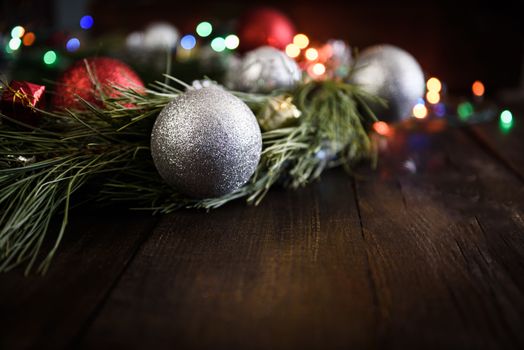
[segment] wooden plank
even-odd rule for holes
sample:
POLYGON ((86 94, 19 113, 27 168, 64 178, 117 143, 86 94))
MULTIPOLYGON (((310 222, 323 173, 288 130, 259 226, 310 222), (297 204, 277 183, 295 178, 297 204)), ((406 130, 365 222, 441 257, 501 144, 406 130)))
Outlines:
POLYGON ((135 252, 140 244, 151 230, 156 219, 147 214, 132 214, 112 211, 103 215, 98 211, 94 212, 76 211, 73 215, 71 224, 59 251, 46 275, 42 276, 33 274, 27 277, 23 276, 23 269, 19 269, 0 275, 0 349, 16 349, 45 348, 60 349, 70 345, 94 315, 135 252))
POLYGON ((243 202, 237 202, 207 214, 195 211, 182 211, 165 218, 141 250, 111 295, 97 319, 77 346, 83 348, 97 348, 101 346, 141 348, 258 348, 262 349, 307 348, 327 348, 349 343, 361 348, 374 343, 377 316, 366 251, 363 241, 350 178, 340 170, 328 173, 323 182, 295 192, 272 191, 260 207, 246 207, 243 202))
POLYGON ((395 348, 520 348, 524 346, 524 266, 524 194, 522 182, 494 158, 480 150, 477 144, 457 129, 440 134, 398 132, 383 156, 378 174, 367 174, 370 180, 358 181, 357 188, 359 206, 366 239, 369 245, 372 276, 377 287, 377 300, 381 311, 380 330, 380 344, 395 348))

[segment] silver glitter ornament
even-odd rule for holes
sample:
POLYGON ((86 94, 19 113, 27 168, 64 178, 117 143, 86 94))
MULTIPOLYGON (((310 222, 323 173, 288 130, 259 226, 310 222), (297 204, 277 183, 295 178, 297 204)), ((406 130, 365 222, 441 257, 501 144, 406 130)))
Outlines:
POLYGON ((261 132, 255 117, 246 104, 236 97, 217 86, 210 86, 194 90, 189 90, 172 101, 161 111, 153 127, 151 138, 151 153, 158 172, 165 181, 182 193, 192 197, 201 198, 217 197, 233 192, 247 182, 256 169, 260 159, 262 146, 261 132))
POLYGON ((263 93, 267 93, 277 89, 289 89, 294 87, 301 78, 301 70, 295 61, 280 50, 267 46, 263 46, 247 53, 239 64, 231 66, 226 77, 227 85, 233 89, 246 92, 263 93))
POLYGON ((397 47, 389 45, 378 45, 366 49, 358 56, 355 66, 355 70, 348 80, 352 83, 358 85, 367 92, 385 99, 388 105, 388 109, 381 106, 371 106, 379 119, 386 121, 398 121, 406 118, 410 116, 413 107, 423 95, 425 90, 425 83, 423 71, 415 58, 405 51, 397 47))

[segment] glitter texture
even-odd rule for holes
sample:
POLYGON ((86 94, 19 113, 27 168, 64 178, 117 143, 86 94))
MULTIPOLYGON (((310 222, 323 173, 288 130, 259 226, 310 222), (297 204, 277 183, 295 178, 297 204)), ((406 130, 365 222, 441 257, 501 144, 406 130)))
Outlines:
POLYGON ((350 78, 350 82, 359 85, 367 92, 385 99, 388 105, 387 110, 380 106, 372 106, 374 111, 379 119, 386 121, 397 121, 409 117, 413 106, 418 102, 416 101, 424 95, 425 85, 424 75, 421 68, 415 59, 407 52, 399 48, 388 45, 377 45, 369 48, 363 51, 359 56, 356 62, 355 70, 350 78))
POLYGON ((235 90, 258 93, 268 93, 275 89, 289 89, 295 86, 301 77, 301 72, 296 62, 281 51, 271 47, 265 46, 247 53, 240 63, 231 67, 226 78, 228 86, 235 90))
POLYGON ((163 109, 154 124, 151 139, 151 152, 157 170, 165 181, 182 193, 192 197, 201 198, 216 197, 233 192, 247 182, 256 169, 260 159, 262 147, 261 132, 255 117, 247 105, 231 94, 216 86, 211 86, 195 90, 191 90, 176 98, 163 109))
POLYGON ((59 80, 52 101, 53 107, 57 109, 84 109, 85 105, 77 98, 76 94, 90 103, 101 107, 101 102, 98 98, 99 94, 89 75, 88 71, 86 67, 86 62, 94 76, 102 88, 105 94, 111 97, 118 97, 118 91, 114 90, 110 85, 117 85, 124 88, 131 88, 137 91, 144 91, 144 86, 141 80, 135 72, 127 65, 119 60, 103 57, 98 57, 77 61, 68 69, 63 74, 59 80))

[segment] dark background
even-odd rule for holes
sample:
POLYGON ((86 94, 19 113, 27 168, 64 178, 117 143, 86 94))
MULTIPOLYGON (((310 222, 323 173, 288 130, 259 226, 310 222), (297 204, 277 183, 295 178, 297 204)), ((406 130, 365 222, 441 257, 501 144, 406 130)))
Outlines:
POLYGON ((502 0, 496 1, 389 1, 385 0, 333 1, 328 0, 262 1, 217 1, 205 0, 183 1, 149 0, 79 0, 75 1, 59 0, 23 1, 3 0, 0 29, 4 32, 17 23, 30 23, 56 29, 63 29, 70 25, 78 25, 78 18, 86 11, 95 18, 95 26, 90 33, 93 37, 115 32, 126 33, 140 29, 154 20, 168 20, 179 28, 182 33, 193 31, 195 24, 203 20, 234 20, 245 10, 254 5, 267 5, 276 7, 286 13, 294 22, 298 31, 308 34, 312 39, 322 41, 332 38, 340 38, 359 48, 378 43, 390 43, 402 47, 414 55, 428 74, 437 76, 447 83, 451 91, 466 92, 474 80, 483 80, 489 94, 520 85, 523 63, 524 33, 519 2, 502 0))

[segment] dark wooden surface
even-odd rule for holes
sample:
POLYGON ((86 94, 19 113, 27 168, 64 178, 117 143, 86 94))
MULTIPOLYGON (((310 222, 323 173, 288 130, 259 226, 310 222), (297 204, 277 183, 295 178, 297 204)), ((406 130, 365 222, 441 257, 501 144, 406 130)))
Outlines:
POLYGON ((326 172, 321 181, 298 191, 273 190, 257 209, 237 202, 211 212, 181 211, 158 219, 144 214, 77 213, 66 239, 47 276, 24 277, 20 269, 0 276, 0 349, 54 348, 110 349, 310 349, 409 349, 523 349, 524 343, 524 123, 518 118, 513 129, 504 135, 495 123, 437 132, 419 130, 396 131, 382 152, 377 170, 361 167, 353 178, 336 169, 326 172))

